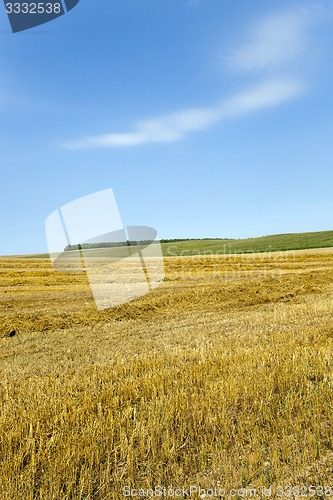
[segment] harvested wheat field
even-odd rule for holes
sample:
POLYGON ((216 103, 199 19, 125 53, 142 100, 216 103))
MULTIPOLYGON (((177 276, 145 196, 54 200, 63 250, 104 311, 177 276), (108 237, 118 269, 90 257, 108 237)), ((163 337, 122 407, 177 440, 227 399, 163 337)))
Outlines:
POLYGON ((95 307, 87 278, 84 274, 57 273, 46 258, 0 258, 0 298, 1 439, 0 499, 5 500, 113 499, 147 497, 166 488, 164 497, 184 498, 192 485, 191 498, 208 498, 212 488, 227 498, 263 497, 270 492, 272 498, 305 496, 326 497, 333 493, 333 318, 333 249, 250 255, 165 257, 166 278, 163 284, 151 293, 132 302, 99 313, 95 307))

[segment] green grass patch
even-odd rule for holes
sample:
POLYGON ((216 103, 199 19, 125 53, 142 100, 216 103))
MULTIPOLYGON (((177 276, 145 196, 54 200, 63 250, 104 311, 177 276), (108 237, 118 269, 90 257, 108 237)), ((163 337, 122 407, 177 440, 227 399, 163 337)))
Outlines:
POLYGON ((220 254, 243 253, 282 251, 317 248, 333 247, 333 231, 323 231, 319 232, 295 233, 271 235, 253 238, 241 239, 210 239, 175 241, 171 241, 162 243, 162 247, 164 256, 172 256, 206 254, 220 254))
MULTIPOLYGON (((230 254, 237 253, 241 254, 246 253, 255 253, 305 249, 333 247, 333 231, 322 231, 318 232, 292 233, 283 234, 269 235, 260 237, 241 239, 208 239, 169 239, 171 240, 161 239, 162 252, 165 257, 187 255, 200 255, 230 254)), ((36 254, 34 255, 25 255, 24 258, 48 258, 48 254, 36 254)))

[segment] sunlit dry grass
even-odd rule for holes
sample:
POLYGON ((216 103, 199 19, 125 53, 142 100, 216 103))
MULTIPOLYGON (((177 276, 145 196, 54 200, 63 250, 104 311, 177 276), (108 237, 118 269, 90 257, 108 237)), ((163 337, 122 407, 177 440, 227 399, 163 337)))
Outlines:
POLYGON ((95 308, 86 276, 56 273, 44 259, 1 259, 0 264, 1 353, 0 358, 1 380, 0 499, 121 499, 124 486, 139 488, 190 486, 236 488, 288 485, 328 485, 333 483, 332 425, 333 381, 333 329, 332 312, 333 290, 333 254, 328 250, 251 256, 166 258, 166 281, 151 294, 113 309, 99 312, 95 308))

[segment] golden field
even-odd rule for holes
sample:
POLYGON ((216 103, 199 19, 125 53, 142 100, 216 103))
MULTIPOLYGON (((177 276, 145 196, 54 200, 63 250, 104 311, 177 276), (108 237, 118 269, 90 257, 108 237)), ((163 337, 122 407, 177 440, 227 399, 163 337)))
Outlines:
POLYGON ((333 494, 333 317, 333 249, 247 255, 165 257, 166 278, 163 284, 151 293, 132 302, 99 313, 95 307, 86 275, 60 273, 53 270, 47 258, 0 258, 0 393, 1 415, 0 454, 0 500, 122 499, 128 489, 173 488, 196 486, 225 489, 227 498, 247 498, 251 487, 257 489, 257 498, 262 498, 261 487, 271 488, 272 498, 281 498, 279 487, 298 486, 302 492, 323 498, 333 494), (233 488, 239 490, 237 495, 226 493, 233 488))

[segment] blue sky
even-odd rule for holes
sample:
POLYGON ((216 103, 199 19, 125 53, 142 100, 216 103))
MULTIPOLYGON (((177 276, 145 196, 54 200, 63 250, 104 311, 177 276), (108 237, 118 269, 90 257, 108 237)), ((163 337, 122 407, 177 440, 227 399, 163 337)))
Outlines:
POLYGON ((125 225, 146 225, 156 227, 161 238, 184 237, 244 237, 287 232, 315 231, 333 229, 332 171, 333 117, 333 3, 326 1, 289 1, 270 2, 266 0, 226 2, 218 0, 82 0, 71 12, 45 25, 20 33, 12 34, 4 8, 0 4, 0 226, 1 234, 0 255, 47 251, 44 221, 52 211, 74 199, 112 187, 125 225))

